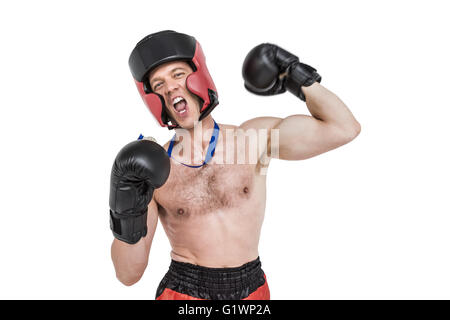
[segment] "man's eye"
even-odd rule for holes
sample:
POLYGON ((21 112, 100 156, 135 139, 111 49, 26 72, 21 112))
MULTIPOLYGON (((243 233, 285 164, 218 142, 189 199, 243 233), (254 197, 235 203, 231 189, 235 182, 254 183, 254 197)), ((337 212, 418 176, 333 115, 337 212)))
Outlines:
POLYGON ((180 72, 181 73, 177 73, 176 72, 175 77, 177 77, 177 78, 182 76, 184 73, 180 72))
POLYGON ((154 90, 155 90, 162 86, 162 83, 156 83, 154 86, 154 90))

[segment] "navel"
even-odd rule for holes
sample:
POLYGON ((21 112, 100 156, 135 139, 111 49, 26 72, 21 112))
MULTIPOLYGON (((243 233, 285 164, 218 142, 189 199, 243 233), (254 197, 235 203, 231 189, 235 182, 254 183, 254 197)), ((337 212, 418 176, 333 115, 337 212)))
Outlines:
POLYGON ((243 191, 244 193, 248 193, 249 191, 248 187, 244 187, 243 191))

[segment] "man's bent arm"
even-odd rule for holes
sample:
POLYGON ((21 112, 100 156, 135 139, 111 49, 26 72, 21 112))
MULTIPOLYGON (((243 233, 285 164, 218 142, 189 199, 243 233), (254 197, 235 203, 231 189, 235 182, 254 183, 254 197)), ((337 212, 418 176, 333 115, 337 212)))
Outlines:
POLYGON ((279 159, 290 160, 300 160, 309 158, 336 148, 349 142, 355 138, 360 132, 360 125, 345 104, 333 93, 318 83, 315 83, 308 87, 301 87, 306 97, 306 104, 312 116, 300 115, 293 115, 279 121, 272 129, 279 130, 279 137, 278 141, 273 141, 269 140, 268 150, 271 157, 277 156, 279 159))
POLYGON ((153 199, 148 206, 147 227, 147 235, 139 240, 136 244, 129 244, 114 238, 111 248, 111 255, 118 280, 129 287, 139 281, 147 267, 150 249, 156 228, 158 219, 158 212, 156 203, 153 199))

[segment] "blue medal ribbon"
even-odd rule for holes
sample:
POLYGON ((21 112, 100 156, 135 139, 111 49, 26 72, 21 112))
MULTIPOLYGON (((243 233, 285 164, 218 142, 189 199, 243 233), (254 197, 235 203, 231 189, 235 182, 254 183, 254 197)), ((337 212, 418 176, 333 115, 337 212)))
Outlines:
POLYGON ((185 166, 193 168, 198 168, 203 166, 209 162, 214 155, 216 146, 218 140, 220 128, 214 120, 214 127, 212 135, 210 140, 209 145, 204 162, 202 163, 204 164, 194 166, 185 164, 175 159, 171 156, 172 150, 175 142, 176 134, 173 137, 171 141, 167 152, 168 154, 172 159, 185 166))

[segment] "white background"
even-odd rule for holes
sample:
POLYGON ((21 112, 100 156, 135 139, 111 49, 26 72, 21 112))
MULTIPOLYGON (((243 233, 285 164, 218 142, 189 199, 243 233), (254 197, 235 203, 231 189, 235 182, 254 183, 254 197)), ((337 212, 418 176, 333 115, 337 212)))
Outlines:
POLYGON ((449 26, 447 1, 228 1, 146 1, 3 1, 0 5, 0 137, 1 141, 0 270, 0 299, 153 299, 158 284, 168 267, 170 247, 162 228, 158 226, 147 270, 140 282, 129 288, 116 280, 110 256, 111 234, 108 215, 109 177, 113 159, 120 148, 141 134, 154 136, 161 142, 170 138, 173 133, 158 127, 139 97, 128 68, 128 57, 136 42, 149 33, 165 29, 171 29, 194 35, 201 43, 220 96, 220 104, 212 114, 219 123, 238 124, 252 117, 268 115, 283 117, 307 111, 304 103, 289 94, 275 97, 259 97, 244 91, 240 67, 247 52, 262 41, 276 43, 299 56, 301 60, 317 68, 323 79, 322 84, 343 99, 363 126, 360 136, 348 145, 312 159, 296 162, 273 160, 269 169, 267 209, 260 245, 260 254, 274 299, 450 299, 450 293, 450 206, 447 198, 450 178, 448 140, 450 52, 448 37, 449 26))

